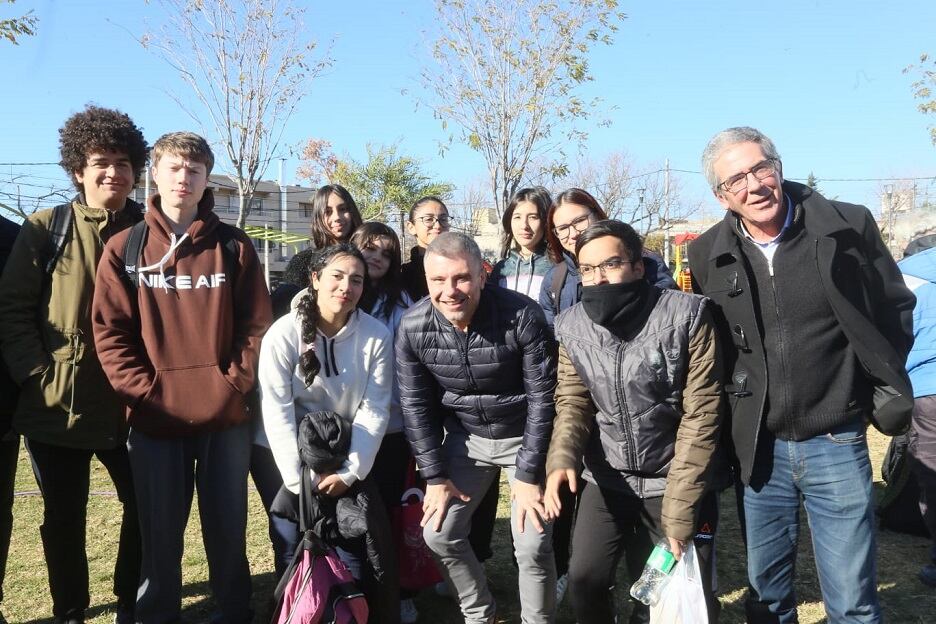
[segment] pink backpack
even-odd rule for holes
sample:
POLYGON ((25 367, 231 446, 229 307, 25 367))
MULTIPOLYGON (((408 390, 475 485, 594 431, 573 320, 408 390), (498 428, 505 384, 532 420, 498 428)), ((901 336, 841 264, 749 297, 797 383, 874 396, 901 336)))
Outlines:
POLYGON ((335 552, 311 531, 306 531, 291 564, 280 581, 274 593, 275 607, 272 624, 366 624, 368 617, 368 606, 363 593, 355 586, 351 573, 335 552))

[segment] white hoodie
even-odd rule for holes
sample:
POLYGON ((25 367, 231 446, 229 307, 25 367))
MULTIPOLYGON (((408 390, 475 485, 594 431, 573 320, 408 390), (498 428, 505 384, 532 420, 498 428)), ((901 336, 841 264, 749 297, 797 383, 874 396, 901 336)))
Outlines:
POLYGON ((393 346, 390 333, 383 323, 360 311, 353 311, 347 324, 331 339, 318 332, 314 347, 304 344, 301 338, 301 315, 294 309, 275 322, 263 339, 260 356, 259 377, 262 401, 263 428, 286 487, 298 494, 301 473, 297 441, 299 420, 307 413, 315 411, 333 411, 353 425, 348 459, 337 473, 345 484, 350 485, 368 475, 388 425, 393 375, 393 346), (309 348, 313 347, 322 366, 311 387, 307 387, 299 367, 299 358, 309 348))

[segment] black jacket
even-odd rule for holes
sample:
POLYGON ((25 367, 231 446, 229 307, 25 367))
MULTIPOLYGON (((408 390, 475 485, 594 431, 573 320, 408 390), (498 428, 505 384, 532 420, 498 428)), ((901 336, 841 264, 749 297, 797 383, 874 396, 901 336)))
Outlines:
POLYGON ((448 478, 442 447, 443 428, 461 430, 488 439, 523 438, 516 460, 516 478, 528 483, 542 482, 554 415, 554 392, 556 381, 556 360, 542 310, 533 299, 489 283, 482 291, 478 307, 466 333, 459 331, 434 308, 428 298, 418 301, 402 318, 396 337, 397 373, 406 434, 422 475, 432 484, 448 478))
MULTIPOLYGON (((0 357, 0 439, 10 430, 12 415, 15 410, 19 389, 7 370, 5 362, 0 357)), ((0 216, 0 274, 2 272, 20 229, 20 225, 0 216)))
MULTIPOLYGON (((892 434, 905 428, 912 409, 912 394, 904 366, 912 341, 912 314, 915 298, 905 286, 895 262, 884 245, 873 217, 866 207, 828 200, 800 183, 783 182, 783 192, 792 199, 794 210, 802 210, 806 233, 816 238, 816 256, 821 282, 836 317, 875 389, 873 421, 878 428, 892 434)), ((689 257, 695 291, 713 299, 719 313, 716 317, 726 359, 726 386, 733 441, 745 484, 750 480, 761 425, 764 419, 767 384, 766 359, 752 289, 757 288, 750 265, 742 250, 737 216, 729 211, 721 222, 711 228, 689 246, 689 257)))

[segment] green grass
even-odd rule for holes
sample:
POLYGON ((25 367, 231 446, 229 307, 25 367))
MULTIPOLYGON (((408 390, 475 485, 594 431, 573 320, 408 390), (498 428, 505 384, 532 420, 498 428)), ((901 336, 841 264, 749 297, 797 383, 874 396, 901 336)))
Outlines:
MULTIPOLYGON (((1 608, 8 621, 37 623, 52 621, 45 566, 38 528, 41 523, 42 503, 25 452, 21 450, 14 509, 14 532, 4 589, 6 596, 1 608)), ((915 575, 927 556, 928 540, 882 531, 878 538, 879 588, 887 623, 926 623, 936 620, 936 591, 920 584, 915 575)), ((111 623, 114 606, 111 577, 121 514, 117 499, 108 493, 114 491, 101 464, 93 464, 92 495, 89 505, 88 544, 92 604, 88 621, 97 624, 111 623)), ((722 623, 744 623, 745 561, 731 491, 722 495, 721 518, 717 539, 717 563, 723 610, 722 623)), ((187 530, 184 563, 184 621, 206 622, 212 606, 196 508, 187 530)), ((501 502, 492 559, 487 565, 501 622, 519 622, 515 569, 509 555, 506 497, 501 502)), ((258 496, 251 490, 251 512, 249 520, 248 553, 254 577, 254 601, 259 623, 273 585, 272 563, 265 518, 258 496)), ((825 621, 804 513, 797 573, 800 623, 809 624, 825 621)), ((461 622, 453 602, 425 591, 416 600, 424 624, 461 622)), ((878 467, 887 442, 885 437, 871 434, 872 463, 878 467)), ((561 607, 556 621, 564 624, 575 622, 566 600, 561 607)), ((622 604, 627 581, 622 575, 618 583, 617 597, 622 604)))

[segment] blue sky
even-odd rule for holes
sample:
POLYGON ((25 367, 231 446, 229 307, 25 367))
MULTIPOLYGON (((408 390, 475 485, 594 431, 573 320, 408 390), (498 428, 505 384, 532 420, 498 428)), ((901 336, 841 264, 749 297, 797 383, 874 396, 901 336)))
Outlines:
MULTIPOLYGON (((935 122, 916 111, 907 76, 900 71, 925 51, 936 54, 936 1, 796 0, 781 3, 660 1, 621 3, 627 15, 612 47, 597 48, 590 61, 595 79, 582 94, 603 97, 613 124, 607 128, 590 127, 587 155, 598 158, 614 150, 625 150, 638 162, 650 164, 669 158, 672 168, 699 171, 699 154, 712 134, 730 125, 754 125, 772 137, 780 150, 787 178, 805 178, 811 170, 821 179, 936 176, 936 148, 930 143, 926 124, 935 122)), ((140 47, 132 38, 160 19, 159 5, 136 0, 22 0, 0 7, 2 18, 33 8, 40 19, 38 37, 23 39, 19 47, 0 42, 0 61, 7 84, 0 102, 0 163, 57 161, 57 130, 64 119, 90 101, 124 110, 143 128, 150 143, 167 130, 200 129, 163 94, 182 85, 174 73, 157 58, 140 47)), ((427 29, 433 26, 432 3, 427 1, 354 0, 347 2, 306 2, 309 34, 322 43, 333 39, 334 68, 316 81, 288 125, 287 140, 294 144, 312 136, 330 140, 337 151, 363 157, 366 142, 400 143, 402 152, 422 158, 428 171, 461 186, 485 176, 484 160, 468 148, 456 146, 440 158, 437 145, 446 135, 428 110, 415 105, 420 63, 428 57, 427 29)), ((877 207, 878 182, 826 182, 819 184, 828 195, 877 207)), ((59 169, 0 166, 0 185, 18 174, 39 185, 65 177, 59 169)), ((718 209, 699 175, 683 174, 686 198, 706 201, 706 209, 718 209)), ((295 160, 287 162, 287 181, 294 182, 295 160)), ((936 194, 936 185, 923 180, 920 184, 936 194)))

